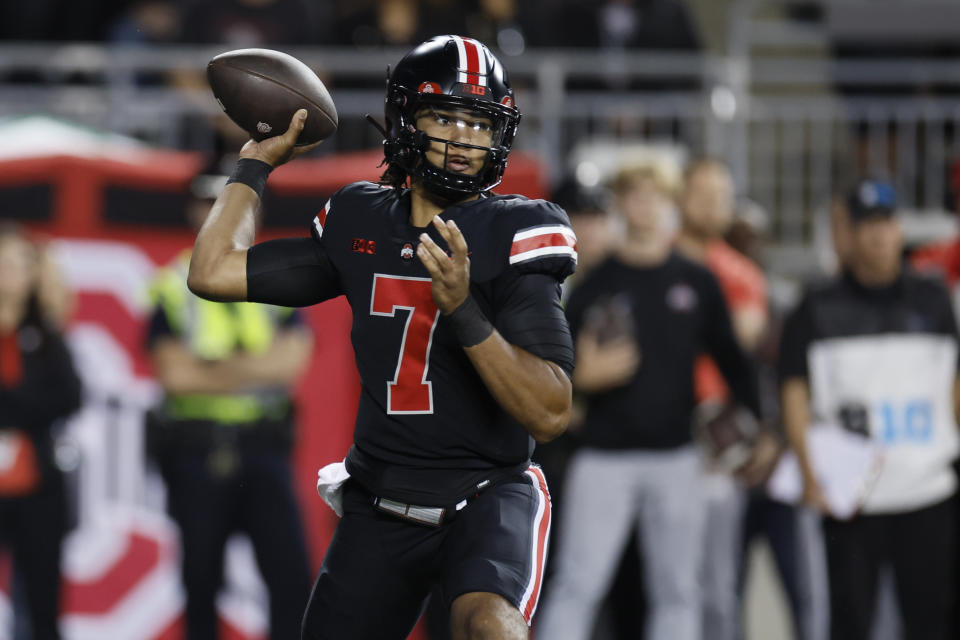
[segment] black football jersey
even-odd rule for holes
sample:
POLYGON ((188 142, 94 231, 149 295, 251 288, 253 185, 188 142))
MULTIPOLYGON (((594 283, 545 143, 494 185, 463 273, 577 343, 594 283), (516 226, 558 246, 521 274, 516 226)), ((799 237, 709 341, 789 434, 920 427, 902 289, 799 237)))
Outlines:
MULTIPOLYGON (((527 463, 534 444, 527 432, 507 414, 490 394, 433 300, 431 277, 416 255, 419 235, 425 231, 444 249, 447 245, 432 225, 420 229, 409 224, 410 193, 360 181, 338 191, 313 221, 312 235, 336 273, 339 292, 346 296, 353 311, 352 340, 362 385, 353 445, 346 462, 349 472, 373 494, 422 505, 449 505, 475 493, 478 487, 527 463)), ((440 217, 454 220, 466 239, 471 266, 471 295, 507 341, 525 348, 522 331, 511 331, 518 323, 503 312, 504 302, 517 278, 529 274, 546 274, 548 286, 557 287, 576 268, 576 240, 564 210, 552 203, 515 196, 495 195, 448 207, 440 217)), ((559 363, 569 372, 573 363, 559 363)))

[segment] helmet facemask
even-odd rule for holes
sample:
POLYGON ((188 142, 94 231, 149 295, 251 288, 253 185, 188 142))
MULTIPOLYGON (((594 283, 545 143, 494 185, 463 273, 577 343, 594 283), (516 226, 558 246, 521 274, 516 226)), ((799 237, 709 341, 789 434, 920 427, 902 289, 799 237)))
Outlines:
POLYGON ((439 96, 419 100, 419 106, 411 111, 413 116, 407 124, 406 131, 411 134, 414 162, 407 168, 410 174, 421 179, 427 189, 447 199, 456 199, 490 189, 500 182, 510 144, 503 144, 506 137, 512 138, 511 119, 493 106, 476 105, 464 106, 439 96))

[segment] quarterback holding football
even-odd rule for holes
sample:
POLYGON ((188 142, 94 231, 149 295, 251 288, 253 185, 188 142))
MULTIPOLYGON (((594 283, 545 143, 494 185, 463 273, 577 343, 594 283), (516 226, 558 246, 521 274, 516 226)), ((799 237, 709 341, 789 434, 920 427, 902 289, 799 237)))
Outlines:
POLYGON ((306 109, 297 111, 284 134, 246 142, 235 170, 198 235, 188 278, 192 291, 206 298, 306 307, 344 294, 352 309, 352 337, 362 388, 339 506, 342 516, 317 578, 303 622, 303 639, 406 639, 433 587, 438 586, 450 613, 453 638, 527 638, 541 588, 551 517, 550 499, 542 472, 529 461, 536 441, 545 442, 564 432, 570 415, 573 347, 560 301, 560 284, 576 269, 576 240, 564 210, 549 202, 492 193, 502 178, 521 117, 504 67, 485 45, 463 36, 437 36, 411 50, 390 73, 385 100, 384 150, 386 167, 380 181, 346 184, 324 204, 311 224, 311 236, 253 243, 260 198, 270 170, 313 147, 295 145, 308 117, 306 109))

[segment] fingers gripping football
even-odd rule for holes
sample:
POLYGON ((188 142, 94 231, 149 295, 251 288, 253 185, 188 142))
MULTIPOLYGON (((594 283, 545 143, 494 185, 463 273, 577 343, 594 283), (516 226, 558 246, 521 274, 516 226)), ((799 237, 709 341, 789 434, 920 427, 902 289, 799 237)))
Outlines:
POLYGON ((442 314, 447 315, 456 309, 469 296, 470 272, 470 262, 468 256, 468 247, 464 237, 454 221, 444 221, 437 215, 433 220, 433 224, 450 248, 450 256, 425 233, 421 234, 417 252, 420 259, 432 277, 432 296, 442 314))
POLYGON ((262 161, 274 167, 280 166, 290 160, 319 146, 320 142, 304 146, 296 146, 296 142, 306 123, 307 109, 300 109, 293 115, 288 128, 282 135, 271 137, 258 142, 251 139, 244 145, 239 154, 241 158, 250 158, 262 161))

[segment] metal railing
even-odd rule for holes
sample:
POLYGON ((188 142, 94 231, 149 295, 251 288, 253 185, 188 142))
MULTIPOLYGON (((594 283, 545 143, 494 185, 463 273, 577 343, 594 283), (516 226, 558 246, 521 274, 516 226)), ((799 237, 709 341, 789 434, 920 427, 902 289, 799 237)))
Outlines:
MULTIPOLYGON (((948 95, 960 86, 960 68, 948 61, 899 59, 820 59, 720 57, 658 52, 542 50, 506 59, 524 116, 517 147, 540 154, 555 179, 569 170, 568 153, 581 140, 596 136, 631 142, 665 142, 725 158, 731 164, 740 190, 768 209, 774 220, 775 242, 799 247, 813 239, 813 217, 845 173, 869 172, 889 175, 900 188, 905 207, 918 210, 942 209, 950 193, 949 173, 960 142, 960 97, 948 95), (912 86, 946 89, 942 94, 912 92, 912 86), (839 82, 849 93, 835 91, 839 82)), ((220 112, 209 92, 203 89, 177 90, 167 85, 142 83, 145 74, 167 74, 173 70, 202 73, 208 60, 224 47, 117 48, 93 44, 27 44, 0 46, 0 117, 41 113, 104 130, 134 135, 157 145, 202 147, 210 141, 192 130, 191 122, 220 112)), ((362 121, 364 113, 380 114, 386 66, 400 57, 403 51, 314 48, 286 49, 318 70, 327 82, 340 113, 341 128, 328 151, 377 146, 377 133, 362 121)))

